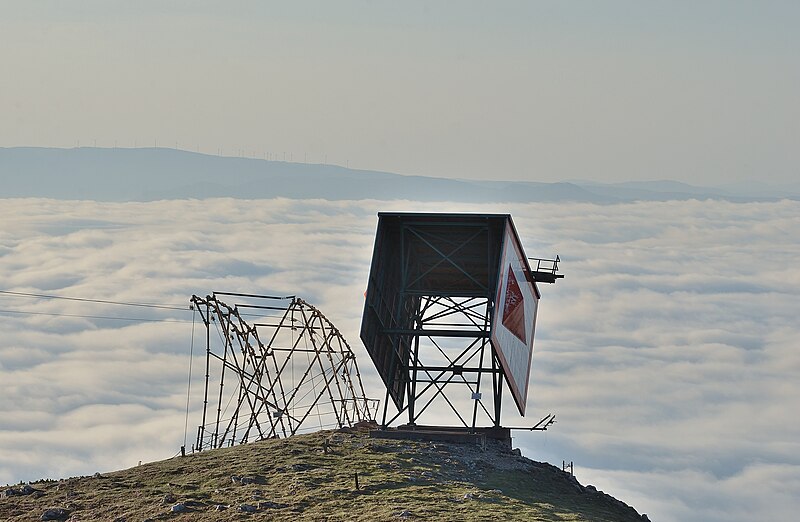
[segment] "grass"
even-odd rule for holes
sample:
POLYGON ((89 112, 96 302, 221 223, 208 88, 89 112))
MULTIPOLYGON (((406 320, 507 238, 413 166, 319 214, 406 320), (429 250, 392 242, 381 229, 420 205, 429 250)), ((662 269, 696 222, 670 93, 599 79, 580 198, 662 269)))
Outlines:
POLYGON ((574 478, 555 467, 525 459, 499 447, 480 448, 467 445, 369 438, 367 431, 322 431, 283 439, 268 440, 189 455, 96 476, 32 483, 36 493, 0 499, 0 521, 38 521, 46 508, 69 509, 71 522, 100 520, 133 522, 170 520, 225 521, 278 520, 338 521, 454 520, 465 521, 642 521, 634 509, 606 495, 580 486, 574 478), (185 513, 173 513, 170 508, 180 502, 189 508, 185 513), (244 503, 258 509, 251 513, 239 510, 244 503), (246 478, 234 483, 232 476, 246 478), (356 490, 355 473, 360 485, 356 490))

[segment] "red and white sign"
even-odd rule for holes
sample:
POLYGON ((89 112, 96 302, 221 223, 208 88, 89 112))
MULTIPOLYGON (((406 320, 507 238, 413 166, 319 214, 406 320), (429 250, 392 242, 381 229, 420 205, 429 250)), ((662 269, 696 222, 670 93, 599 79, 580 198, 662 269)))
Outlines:
POLYGON ((520 413, 524 416, 533 349, 534 332, 538 307, 538 292, 533 283, 526 279, 525 273, 528 268, 527 262, 512 225, 508 223, 504 237, 498 281, 498 286, 492 323, 491 341, 507 377, 507 381, 520 413))

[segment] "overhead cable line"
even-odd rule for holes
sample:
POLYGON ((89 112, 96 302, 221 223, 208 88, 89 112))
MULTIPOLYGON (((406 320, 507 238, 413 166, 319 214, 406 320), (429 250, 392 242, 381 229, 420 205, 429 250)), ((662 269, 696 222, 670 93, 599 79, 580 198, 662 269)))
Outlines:
POLYGON ((63 317, 79 318, 94 319, 113 320, 140 322, 152 322, 175 323, 189 323, 192 321, 176 319, 161 319, 139 318, 108 316, 87 315, 77 314, 71 314, 47 312, 40 312, 13 310, 0 309, 0 314, 10 314, 33 315, 63 317))
POLYGON ((31 297, 47 299, 57 299, 84 302, 126 306, 175 310, 188 310, 188 306, 184 307, 173 305, 166 305, 147 303, 126 302, 86 298, 72 297, 44 294, 31 293, 0 290, 0 294, 4 295, 22 297, 31 297))

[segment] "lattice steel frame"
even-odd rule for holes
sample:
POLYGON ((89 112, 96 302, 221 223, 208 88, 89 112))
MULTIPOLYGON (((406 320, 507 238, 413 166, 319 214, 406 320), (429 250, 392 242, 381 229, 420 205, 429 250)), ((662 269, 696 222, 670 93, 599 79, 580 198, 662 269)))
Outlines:
MULTIPOLYGON (((381 213, 362 326, 361 337, 387 387, 382 423, 384 429, 406 412, 408 425, 415 425, 433 403, 445 403, 461 426, 475 429, 481 411, 493 426, 500 426, 503 372, 490 341, 491 322, 499 259, 500 243, 508 215, 454 215, 381 213), (398 413, 390 418, 388 410, 389 398, 395 405, 398 413), (492 389, 488 402, 482 399, 482 389, 492 389), (461 392, 447 392, 455 386, 461 386, 461 392), (468 400, 458 404, 455 397, 468 400)), ((442 419, 437 418, 435 424, 442 424, 442 419)))
POLYGON ((391 424, 405 412, 408 417, 408 424, 415 426, 432 404, 444 403, 460 425, 474 429, 478 424, 479 418, 488 420, 494 428, 500 426, 503 381, 504 375, 490 342, 491 299, 484 297, 456 297, 444 295, 420 295, 411 298, 413 311, 413 329, 416 333, 409 337, 410 344, 408 364, 403 369, 409 376, 405 409, 400 409, 394 417, 387 417, 386 403, 384 407, 383 426, 391 424), (456 386, 461 388, 460 397, 469 397, 472 402, 471 411, 455 401, 456 393, 445 391, 456 386), (485 393, 489 401, 482 399, 485 393), (492 393, 486 392, 488 386, 492 393))
MULTIPOLYGON (((387 388, 381 424, 384 429, 406 414, 408 426, 416 426, 434 403, 447 406, 437 408, 431 424, 442 426, 448 421, 442 416, 449 412, 451 420, 472 431, 488 421, 490 427, 500 428, 503 398, 503 382, 507 377, 491 339, 493 314, 499 281, 501 255, 508 225, 513 232, 514 241, 520 242, 509 214, 453 214, 380 212, 361 330, 361 338, 387 388), (391 416, 388 407, 390 399, 398 412, 391 416)), ((539 298, 536 281, 553 282, 558 278, 556 260, 548 272, 532 271, 525 259, 525 278, 539 298)), ((549 415, 530 429, 544 429, 555 421, 549 415)))
POLYGON ((216 292, 206 297, 192 296, 192 304, 204 323, 206 336, 206 368, 204 386, 202 420, 198 428, 194 450, 199 451, 268 438, 291 436, 303 431, 350 426, 360 421, 374 421, 379 401, 366 397, 354 353, 336 327, 315 307, 295 296, 281 297, 236 293, 216 292), (217 296, 232 297, 245 302, 228 305, 217 296), (256 318, 252 325, 243 316, 256 318), (228 387, 231 377, 235 378, 235 385, 228 387), (215 329, 218 333, 219 343, 212 334, 215 329))

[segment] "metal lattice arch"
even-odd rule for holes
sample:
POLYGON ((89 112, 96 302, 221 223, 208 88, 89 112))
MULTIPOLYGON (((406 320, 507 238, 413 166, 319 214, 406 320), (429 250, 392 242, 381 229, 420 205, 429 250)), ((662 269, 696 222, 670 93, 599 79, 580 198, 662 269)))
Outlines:
POLYGON ((379 402, 366 397, 354 353, 339 331, 317 308, 296 296, 280 297, 222 292, 216 292, 205 297, 192 296, 192 306, 199 314, 205 327, 206 353, 202 416, 193 450, 199 451, 316 430, 351 426, 357 422, 374 420, 379 402), (221 301, 220 296, 241 301, 231 304, 221 301))

